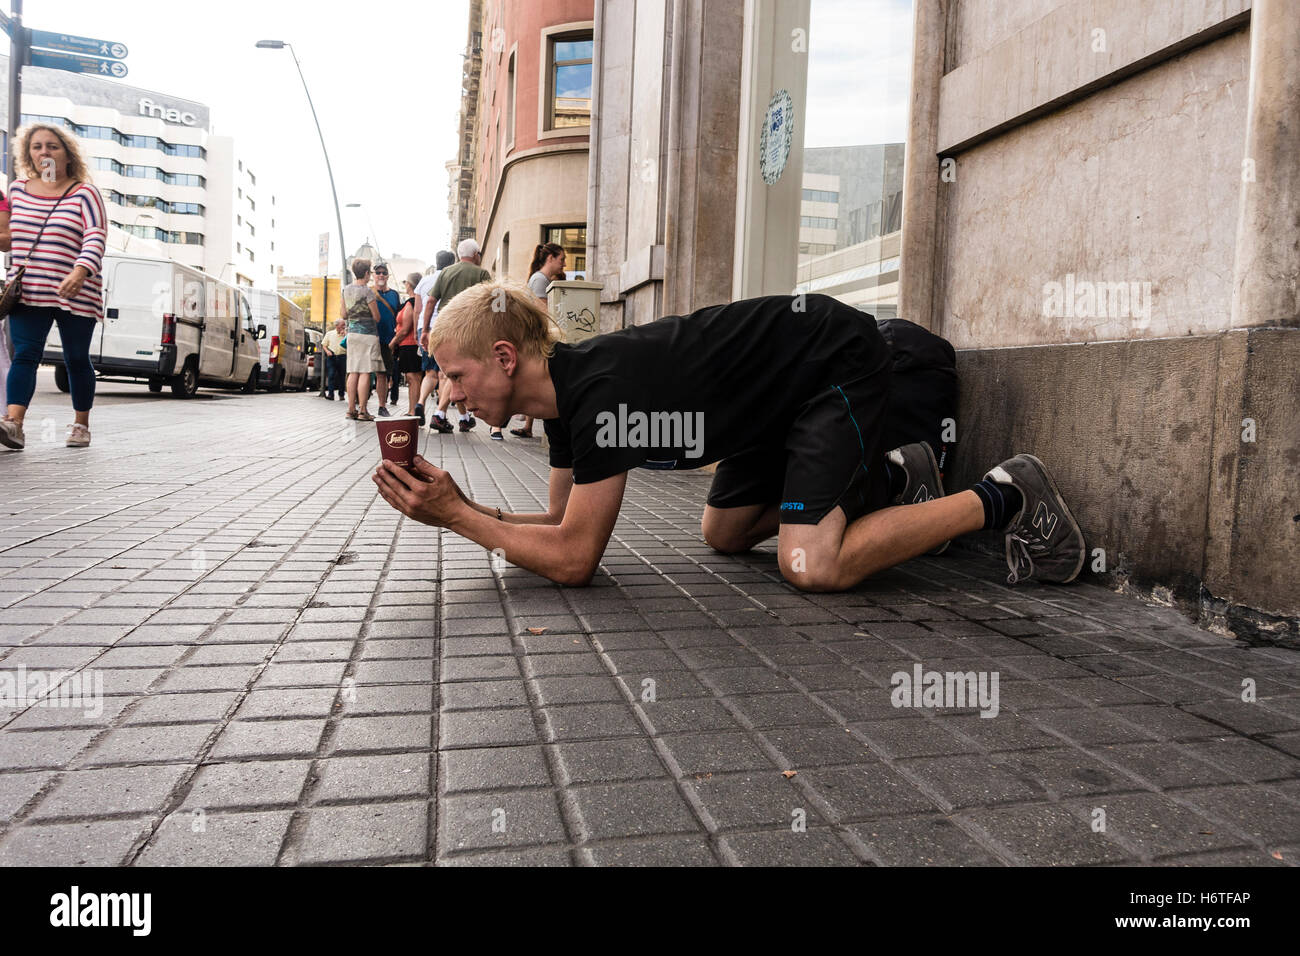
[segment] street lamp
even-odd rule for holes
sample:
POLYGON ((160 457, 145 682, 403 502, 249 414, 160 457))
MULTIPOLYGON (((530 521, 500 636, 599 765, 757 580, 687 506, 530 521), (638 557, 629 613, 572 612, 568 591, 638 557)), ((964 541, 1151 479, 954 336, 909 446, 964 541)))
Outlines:
MULTIPOLYGON (((275 40, 263 40, 256 43, 256 48, 265 49, 279 49, 288 48, 298 70, 319 136, 330 182, 332 195, 336 213, 342 269, 341 289, 348 281, 347 256, 340 210, 332 170, 320 125, 301 67, 291 44, 285 41, 275 40)), ((319 397, 324 397, 326 388, 326 378, 322 369, 319 397)), ((323 299, 328 302, 328 285, 326 281, 323 299)))

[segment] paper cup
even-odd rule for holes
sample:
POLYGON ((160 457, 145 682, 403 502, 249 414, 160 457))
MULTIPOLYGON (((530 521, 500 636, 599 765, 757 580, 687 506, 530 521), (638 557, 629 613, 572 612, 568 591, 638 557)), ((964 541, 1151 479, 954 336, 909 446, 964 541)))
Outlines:
POLYGON ((413 416, 375 418, 382 458, 409 469, 413 468, 413 460, 417 449, 419 429, 418 417, 413 416))

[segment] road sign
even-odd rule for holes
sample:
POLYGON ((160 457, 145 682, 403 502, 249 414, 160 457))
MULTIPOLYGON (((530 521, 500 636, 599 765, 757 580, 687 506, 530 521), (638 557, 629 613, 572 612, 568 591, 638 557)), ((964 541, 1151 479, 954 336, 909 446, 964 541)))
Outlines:
POLYGON ((30 53, 30 65, 40 67, 119 78, 125 77, 128 72, 126 64, 120 61, 99 59, 94 57, 50 50, 33 49, 30 53))
POLYGON ((320 275, 328 275, 329 233, 324 233, 319 235, 318 246, 319 269, 320 275))
POLYGON ((30 33, 30 46, 59 51, 118 60, 125 59, 128 53, 127 45, 117 42, 33 29, 30 33))

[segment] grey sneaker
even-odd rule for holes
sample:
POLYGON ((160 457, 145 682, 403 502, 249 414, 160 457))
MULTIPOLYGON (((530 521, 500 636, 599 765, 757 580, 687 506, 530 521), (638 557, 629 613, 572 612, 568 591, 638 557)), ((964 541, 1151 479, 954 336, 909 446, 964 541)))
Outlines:
POLYGON ((16 450, 22 450, 25 446, 25 438, 22 424, 7 417, 0 421, 0 445, 16 450))
POLYGON ((1081 571, 1086 554, 1085 541, 1080 528, 1065 503, 1054 481, 1040 460, 1031 455, 1021 454, 1000 464, 983 476, 995 482, 1013 485, 1023 496, 1023 507, 1007 528, 1006 555, 1010 572, 1007 581, 1012 584, 1031 579, 1059 583, 1072 582, 1081 571))
POLYGON ((88 427, 79 423, 75 423, 68 426, 68 430, 66 442, 66 447, 89 447, 91 440, 91 435, 88 427))
MULTIPOLYGON (((911 504, 943 497, 944 491, 936 459, 928 443, 918 442, 897 448, 886 453, 887 460, 893 465, 902 468, 907 478, 905 490, 891 500, 891 505, 911 504)), ((943 553, 951 542, 946 541, 927 554, 936 555, 943 553)))

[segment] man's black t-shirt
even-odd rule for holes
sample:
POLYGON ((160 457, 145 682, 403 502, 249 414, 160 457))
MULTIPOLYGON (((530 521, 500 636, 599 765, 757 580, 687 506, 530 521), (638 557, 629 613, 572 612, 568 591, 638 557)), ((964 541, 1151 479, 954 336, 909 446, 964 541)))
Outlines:
POLYGON ((637 467, 696 468, 782 438, 806 402, 831 386, 876 374, 888 367, 889 352, 872 319, 861 311, 824 295, 776 296, 743 300, 602 335, 574 345, 558 344, 549 365, 560 415, 544 422, 552 467, 572 468, 575 484, 593 483, 637 467))

